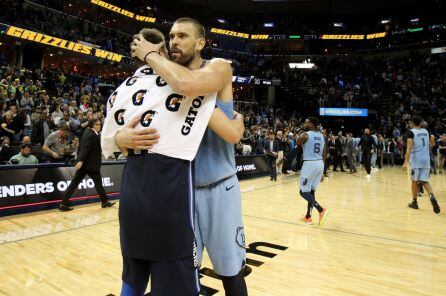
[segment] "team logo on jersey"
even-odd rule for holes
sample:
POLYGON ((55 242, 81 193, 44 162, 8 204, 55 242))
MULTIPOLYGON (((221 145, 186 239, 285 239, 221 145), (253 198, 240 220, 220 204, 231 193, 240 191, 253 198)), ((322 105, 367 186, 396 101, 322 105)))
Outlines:
POLYGON ((156 80, 156 84, 158 87, 162 87, 167 85, 167 82, 164 81, 161 76, 158 76, 156 80))
POLYGON ((178 111, 181 103, 180 103, 183 98, 183 96, 178 94, 170 94, 166 100, 165 105, 168 111, 174 112, 178 111))
POLYGON ((114 103, 116 99, 117 93, 119 93, 115 91, 111 96, 109 100, 110 106, 112 109, 114 104, 114 103))
POLYGON ((126 82, 127 87, 128 86, 132 86, 136 82, 138 78, 137 76, 132 76, 134 77, 129 77, 126 82))
POLYGON ((116 111, 114 115, 115 120, 118 125, 124 125, 124 117, 125 109, 120 109, 116 111))
POLYGON ((147 93, 147 90, 138 90, 132 97, 132 101, 135 106, 139 106, 143 104, 144 95, 147 93))
POLYGON ((140 72, 146 75, 152 75, 154 72, 152 68, 148 67, 143 69, 140 71, 140 72))
POLYGON ((143 127, 149 127, 153 119, 156 114, 156 111, 150 110, 142 114, 140 121, 140 122, 143 127))
POLYGON ((306 186, 308 182, 308 179, 306 178, 302 178, 301 180, 301 184, 302 186, 306 186))
POLYGON ((237 228, 236 237, 236 242, 241 248, 245 248, 245 240, 244 227, 239 227, 237 228))

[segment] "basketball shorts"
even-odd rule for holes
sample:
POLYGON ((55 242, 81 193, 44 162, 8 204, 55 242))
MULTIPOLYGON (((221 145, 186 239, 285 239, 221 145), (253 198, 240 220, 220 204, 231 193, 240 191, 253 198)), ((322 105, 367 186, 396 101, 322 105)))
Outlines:
POLYGON ((119 215, 121 248, 123 257, 153 261, 168 261, 187 258, 194 253, 194 210, 193 171, 191 162, 173 158, 153 153, 146 153, 138 155, 129 156, 123 172, 121 185, 119 215))
POLYGON ((193 256, 187 258, 170 261, 150 261, 123 257, 123 270, 122 279, 124 283, 131 287, 123 290, 122 296, 128 296, 143 295, 148 285, 149 277, 151 278, 151 287, 150 291, 152 296, 197 296, 200 290, 198 268, 195 263, 193 256), (125 293, 126 289, 132 292, 125 293))
POLYGON ((238 178, 234 175, 215 183, 201 187, 195 187, 195 208, 196 212, 195 225, 195 230, 197 245, 197 253, 198 261, 201 262, 204 248, 205 247, 212 263, 214 270, 218 275, 225 276, 236 276, 245 265, 246 256, 244 227, 242 219, 241 200, 241 193, 238 178))
POLYGON ((304 161, 301 171, 300 178, 300 191, 305 192, 311 192, 311 190, 316 190, 320 183, 323 175, 324 168, 324 164, 322 160, 317 160, 313 161, 304 161))
POLYGON ((430 169, 428 168, 411 168, 411 177, 412 181, 416 181, 429 182, 430 176, 430 169))

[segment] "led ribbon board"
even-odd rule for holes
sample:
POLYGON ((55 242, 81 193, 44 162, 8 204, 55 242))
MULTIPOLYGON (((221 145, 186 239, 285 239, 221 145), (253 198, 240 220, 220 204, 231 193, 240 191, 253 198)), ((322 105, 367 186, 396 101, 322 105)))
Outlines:
POLYGON ((210 32, 212 33, 224 35, 249 39, 250 35, 246 33, 237 32, 228 30, 213 28, 211 28, 210 32))
POLYGON ((136 20, 150 23, 154 23, 156 20, 156 18, 145 16, 137 15, 131 12, 108 3, 104 1, 96 0, 91 0, 90 2, 95 5, 99 6, 130 18, 136 19, 136 20))
POLYGON ((353 117, 367 117, 368 115, 368 109, 345 108, 320 108, 320 116, 332 116, 353 117))
POLYGON ((0 33, 1 33, 24 40, 35 42, 46 45, 52 46, 58 48, 80 53, 92 56, 99 58, 117 62, 121 62, 125 56, 119 54, 93 47, 88 45, 66 40, 48 35, 24 29, 18 27, 0 24, 0 33))

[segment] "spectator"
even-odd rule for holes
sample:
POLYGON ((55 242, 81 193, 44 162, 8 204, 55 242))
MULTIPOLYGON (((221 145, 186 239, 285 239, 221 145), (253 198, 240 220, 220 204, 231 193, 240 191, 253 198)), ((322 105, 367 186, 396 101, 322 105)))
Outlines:
POLYGON ((51 119, 52 123, 56 126, 59 126, 59 122, 63 117, 63 113, 61 109, 61 106, 59 102, 56 102, 55 105, 55 110, 51 115, 51 119))
POLYGON ((32 147, 30 144, 24 144, 22 145, 21 146, 21 152, 11 157, 10 162, 14 164, 38 164, 38 160, 35 156, 31 155, 31 151, 32 147))
POLYGON ((15 133, 14 128, 13 116, 11 112, 9 111, 7 112, 6 112, 2 123, 1 126, 0 133, 0 137, 7 136, 9 139, 13 137, 15 133))
POLYGON ((265 141, 264 146, 264 152, 266 156, 268 163, 268 167, 270 174, 270 180, 273 181, 277 181, 277 175, 276 160, 278 155, 279 147, 278 148, 279 143, 278 142, 276 138, 275 140, 275 134, 272 130, 269 133, 269 139, 265 141))
POLYGON ((439 146, 439 156, 438 160, 439 166, 439 173, 441 174, 443 173, 446 156, 446 134, 443 134, 438 144, 439 146))
POLYGON ((28 136, 24 136, 22 139, 22 145, 27 144, 31 144, 31 138, 28 136))
POLYGON ((40 119, 34 124, 32 134, 32 142, 38 145, 42 145, 51 132, 53 126, 48 117, 48 113, 45 109, 45 111, 41 112, 40 119))
POLYGON ((45 141, 44 146, 43 144, 43 149, 46 155, 46 160, 50 162, 60 162, 64 158, 65 150, 69 136, 70 132, 69 128, 67 126, 63 126, 56 131, 50 134, 45 141))
POLYGON ((10 160, 10 159, 14 154, 13 150, 10 146, 10 138, 6 136, 4 136, 0 138, 1 143, 0 144, 0 162, 6 162, 10 160))

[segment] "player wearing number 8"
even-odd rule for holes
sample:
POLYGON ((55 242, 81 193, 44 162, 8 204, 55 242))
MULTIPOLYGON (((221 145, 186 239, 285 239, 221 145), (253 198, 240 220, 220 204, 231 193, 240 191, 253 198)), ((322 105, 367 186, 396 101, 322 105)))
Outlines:
POLYGON ((298 140, 298 144, 302 145, 303 149, 303 158, 304 162, 302 168, 300 178, 300 194, 308 203, 307 211, 306 215, 301 218, 301 221, 308 223, 312 223, 311 213, 314 205, 319 213, 319 227, 324 223, 328 213, 328 210, 321 207, 316 200, 315 196, 315 192, 318 186, 323 179, 324 164, 326 155, 326 149, 323 135, 318 131, 319 119, 311 117, 305 120, 304 127, 306 132, 301 135, 298 140))

